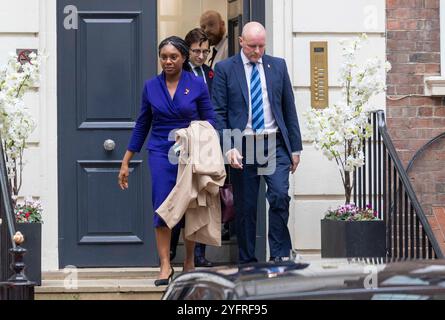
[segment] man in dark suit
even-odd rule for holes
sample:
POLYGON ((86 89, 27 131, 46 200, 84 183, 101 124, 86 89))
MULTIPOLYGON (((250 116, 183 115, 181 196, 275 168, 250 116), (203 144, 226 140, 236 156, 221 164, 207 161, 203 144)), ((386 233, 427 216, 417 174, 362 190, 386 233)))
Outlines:
MULTIPOLYGON (((190 49, 190 58, 189 62, 192 72, 198 77, 202 77, 206 83, 211 93, 214 74, 212 69, 208 66, 204 64, 210 52, 210 45, 208 37, 204 31, 199 28, 195 28, 186 35, 185 40, 190 49)), ((205 258, 206 244, 195 243, 195 267, 212 267, 214 264, 205 258)), ((179 240, 180 228, 174 228, 172 234, 170 254, 171 256, 171 260, 175 258, 177 244, 179 240)))
POLYGON ((255 251, 257 204, 260 176, 264 177, 268 188, 266 196, 270 206, 269 215, 269 230, 268 237, 270 249, 270 260, 279 261, 289 257, 292 246, 288 225, 290 198, 288 194, 289 184, 289 172, 294 173, 299 165, 302 143, 293 91, 285 60, 265 55, 266 31, 262 25, 255 22, 247 23, 239 40, 242 48, 241 53, 217 64, 215 68, 215 78, 213 82, 212 100, 217 114, 217 127, 220 132, 224 151, 231 168, 231 174, 234 191, 237 237, 239 249, 239 263, 247 263, 256 262, 255 251), (267 154, 260 158, 262 150, 267 154), (242 136, 237 140, 236 132, 242 136))

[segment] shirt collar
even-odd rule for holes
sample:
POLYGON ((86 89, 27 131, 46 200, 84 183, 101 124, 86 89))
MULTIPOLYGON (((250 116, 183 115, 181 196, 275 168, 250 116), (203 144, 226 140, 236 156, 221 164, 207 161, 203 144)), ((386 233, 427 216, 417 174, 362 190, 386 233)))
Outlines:
MULTIPOLYGON (((249 60, 244 53, 242 49, 241 50, 241 57, 244 65, 249 64, 250 62, 249 60)), ((263 64, 263 58, 260 58, 258 62, 259 64, 263 64)))
POLYGON ((189 65, 193 68, 191 69, 194 69, 199 66, 195 66, 191 61, 189 61, 189 65))

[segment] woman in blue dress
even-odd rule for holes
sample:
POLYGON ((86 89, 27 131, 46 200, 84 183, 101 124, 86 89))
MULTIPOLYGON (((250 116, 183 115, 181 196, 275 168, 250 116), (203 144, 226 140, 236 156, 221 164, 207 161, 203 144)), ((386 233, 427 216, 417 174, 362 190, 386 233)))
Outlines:
MULTIPOLYGON (((159 49, 159 57, 162 70, 161 74, 146 82, 143 90, 141 110, 123 161, 119 175, 119 185, 123 190, 128 188, 129 164, 135 153, 140 152, 147 136, 151 132, 147 146, 149 167, 152 179, 152 197, 154 213, 154 224, 158 251, 160 258, 160 273, 155 285, 165 285, 169 283, 174 271, 170 264, 170 249, 171 231, 162 219, 156 212, 176 184, 178 166, 169 161, 169 152, 175 141, 169 141, 172 132, 178 129, 187 128, 193 120, 207 120, 214 126, 215 120, 215 115, 207 87, 204 81, 189 71, 189 49, 185 41, 177 37, 170 37, 161 42, 159 49)), ((186 251, 184 265, 184 271, 190 271, 194 269, 194 242, 184 239, 186 251)))

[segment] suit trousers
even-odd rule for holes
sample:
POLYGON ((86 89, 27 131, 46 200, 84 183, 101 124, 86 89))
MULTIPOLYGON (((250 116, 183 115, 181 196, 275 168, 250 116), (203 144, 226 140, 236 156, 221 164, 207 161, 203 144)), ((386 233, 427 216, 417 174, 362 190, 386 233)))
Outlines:
POLYGON ((243 170, 231 169, 231 174, 234 193, 234 201, 236 213, 236 231, 239 250, 239 260, 241 264, 257 262, 255 255, 257 208, 260 178, 264 177, 267 187, 266 198, 269 204, 269 227, 268 238, 271 257, 288 257, 292 248, 291 238, 288 227, 290 197, 289 196, 289 178, 291 161, 280 133, 267 136, 244 136, 242 144, 243 170))

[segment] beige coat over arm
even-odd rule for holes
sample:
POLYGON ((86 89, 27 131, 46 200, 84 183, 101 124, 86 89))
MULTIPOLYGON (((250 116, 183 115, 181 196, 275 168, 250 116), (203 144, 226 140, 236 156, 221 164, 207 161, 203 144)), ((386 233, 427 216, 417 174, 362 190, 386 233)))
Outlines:
POLYGON ((180 145, 179 167, 176 185, 157 211, 157 212, 171 229, 180 222, 185 213, 185 237, 189 240, 210 245, 221 246, 221 207, 219 189, 224 185, 226 174, 218 135, 215 129, 206 121, 193 121, 189 127, 176 132, 176 143, 180 145))

